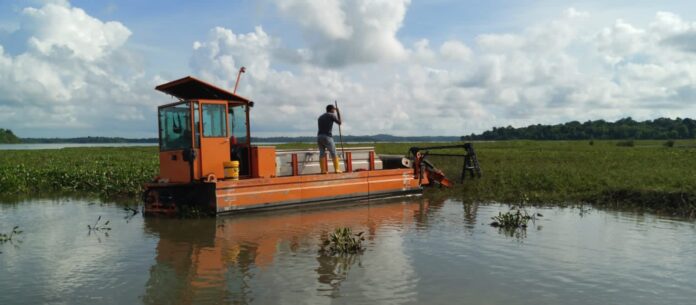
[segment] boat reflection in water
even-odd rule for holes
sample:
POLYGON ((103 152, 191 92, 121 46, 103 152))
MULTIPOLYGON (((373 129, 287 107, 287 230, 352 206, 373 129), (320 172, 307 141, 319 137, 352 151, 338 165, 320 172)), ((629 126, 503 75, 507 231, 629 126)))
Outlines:
POLYGON ((395 200, 344 207, 306 209, 193 220, 147 218, 144 225, 147 232, 158 237, 156 261, 151 270, 143 302, 151 304, 251 303, 250 301, 303 303, 316 298, 336 297, 346 293, 374 293, 376 299, 382 293, 393 296, 395 289, 404 289, 403 298, 409 298, 409 287, 415 286, 415 282, 400 283, 398 288, 385 286, 380 292, 380 284, 360 282, 364 280, 375 281, 387 277, 412 278, 403 274, 413 273, 409 259, 403 252, 401 234, 387 234, 425 226, 428 209, 433 206, 424 198, 404 198, 395 200), (321 242, 335 227, 351 227, 354 232, 365 231, 367 251, 380 252, 376 255, 329 257, 318 254, 321 242), (346 287, 340 287, 350 272, 359 279, 346 287))

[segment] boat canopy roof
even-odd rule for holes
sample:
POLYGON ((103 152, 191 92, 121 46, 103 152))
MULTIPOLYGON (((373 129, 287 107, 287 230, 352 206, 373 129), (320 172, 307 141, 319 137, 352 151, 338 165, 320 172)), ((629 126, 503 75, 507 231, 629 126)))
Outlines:
POLYGON ((157 90, 184 100, 199 99, 236 101, 245 103, 246 104, 250 102, 247 98, 242 97, 233 93, 223 89, 190 76, 188 76, 183 78, 160 85, 155 88, 157 90))

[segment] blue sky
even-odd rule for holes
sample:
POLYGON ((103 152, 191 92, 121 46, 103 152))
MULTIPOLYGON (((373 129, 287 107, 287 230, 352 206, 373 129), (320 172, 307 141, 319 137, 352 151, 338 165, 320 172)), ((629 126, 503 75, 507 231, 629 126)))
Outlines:
POLYGON ((252 114, 252 128, 257 136, 282 135, 293 136, 314 134, 315 120, 324 105, 336 99, 342 103, 346 119, 345 131, 350 134, 461 135, 501 126, 597 119, 613 120, 627 116, 642 119, 695 116, 696 46, 696 5, 686 1, 452 1, 364 0, 166 1, 9 0, 0 2, 0 83, 0 128, 10 128, 23 137, 117 136, 134 137, 156 136, 155 107, 171 99, 152 89, 158 84, 191 74, 222 86, 230 86, 240 65, 249 68, 238 91, 258 102, 252 114))

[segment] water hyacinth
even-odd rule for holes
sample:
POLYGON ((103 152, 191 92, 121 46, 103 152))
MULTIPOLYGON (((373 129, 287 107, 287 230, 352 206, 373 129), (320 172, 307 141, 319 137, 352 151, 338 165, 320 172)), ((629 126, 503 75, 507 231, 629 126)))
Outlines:
POLYGON ((3 156, 0 160, 0 190, 3 195, 10 195, 64 192, 77 192, 108 196, 135 196, 141 192, 143 183, 151 180, 158 172, 157 147, 130 147, 128 148, 69 148, 53 150, 10 150, 1 152, 3 156))
POLYGON ((361 253, 365 250, 362 244, 363 240, 364 242, 363 231, 353 235, 351 228, 345 227, 337 228, 323 241, 321 252, 329 255, 333 255, 356 254, 361 253))
POLYGON ((492 217, 493 221, 489 224, 492 225, 490 226, 510 229, 525 228, 527 227, 527 223, 533 218, 526 211, 521 209, 517 207, 512 207, 507 213, 499 212, 497 216, 492 217))

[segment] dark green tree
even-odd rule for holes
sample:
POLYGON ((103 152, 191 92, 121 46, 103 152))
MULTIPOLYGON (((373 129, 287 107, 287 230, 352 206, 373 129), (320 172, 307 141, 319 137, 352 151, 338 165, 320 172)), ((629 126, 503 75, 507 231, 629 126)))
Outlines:
POLYGON ((20 139, 16 136, 14 134, 11 130, 7 129, 4 129, 0 128, 0 143, 6 144, 21 143, 20 139))
POLYGON ((598 139, 691 139, 696 137, 696 121, 688 118, 684 119, 678 118, 674 119, 666 118, 661 118, 639 122, 629 117, 612 122, 607 122, 603 120, 589 121, 582 123, 575 121, 554 125, 532 125, 515 129, 511 126, 503 127, 494 127, 490 130, 477 135, 473 134, 461 137, 462 140, 511 140, 520 139, 543 140, 575 140, 598 139))

